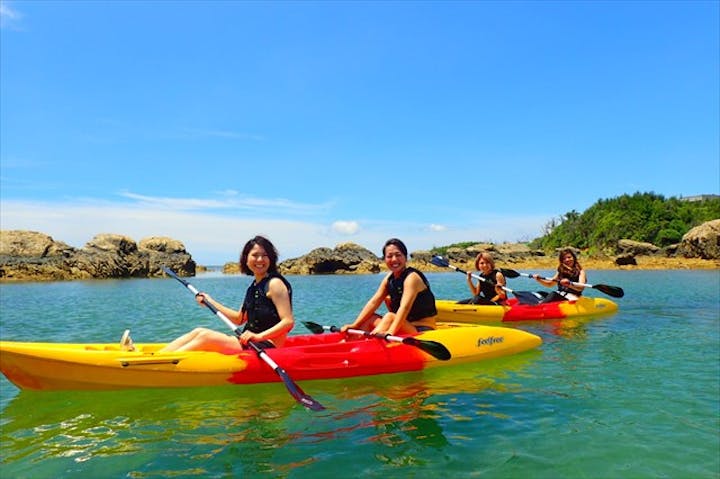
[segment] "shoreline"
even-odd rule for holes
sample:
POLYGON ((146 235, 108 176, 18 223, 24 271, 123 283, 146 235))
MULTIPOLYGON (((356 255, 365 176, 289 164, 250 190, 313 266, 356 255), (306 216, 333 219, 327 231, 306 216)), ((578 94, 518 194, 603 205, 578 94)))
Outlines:
MULTIPOLYGON (((586 271, 600 270, 615 270, 622 271, 645 270, 720 270, 720 259, 680 258, 671 258, 651 256, 636 256, 637 265, 617 265, 612 258, 599 259, 595 258, 587 258, 578 260, 586 271)), ((497 261, 495 266, 499 268, 521 270, 547 270, 554 271, 557 267, 557 257, 535 257, 527 259, 503 262, 497 261)), ((210 266, 198 265, 197 272, 203 272, 217 270, 227 275, 240 274, 237 262, 229 262, 219 266, 210 266)), ((452 268, 440 267, 428 262, 410 259, 407 265, 424 272, 438 272, 453 271, 452 268)), ((474 272, 474 261, 453 261, 452 265, 467 271, 474 272)), ((327 274, 344 275, 378 274, 364 269, 355 271, 345 271, 341 270, 327 274)), ((380 273, 384 273, 388 271, 384 262, 378 258, 380 273)), ((285 273, 289 274, 308 275, 296 273, 285 273)))
MULTIPOLYGON (((642 270, 720 270, 720 260, 708 260, 696 258, 671 258, 648 256, 636 256, 637 265, 616 265, 613 259, 580 258, 579 262, 585 270, 619 270, 623 271, 642 270)), ((541 269, 554 271, 557 267, 558 261, 556 257, 536 257, 531 259, 502 262, 496 262, 496 267, 508 269, 525 270, 541 269)), ((411 261, 407 264, 423 271, 453 271, 449 268, 445 268, 422 262, 411 261)), ((454 262, 453 265, 468 271, 474 271, 474 261, 467 262, 454 262)), ((386 268, 383 262, 380 266, 384 272, 386 268)))
MULTIPOLYGON (((720 260, 707 260, 696 258, 669 258, 649 256, 636 256, 635 259, 638 265, 624 265, 620 266, 616 264, 613 259, 598 259, 588 258, 584 259, 580 258, 579 263, 587 270, 669 270, 690 269, 705 270, 720 269, 720 260)), ((526 261, 521 261, 509 263, 503 267, 515 269, 531 269, 535 268, 556 269, 558 264, 557 258, 553 257, 548 259, 538 260, 534 259, 526 261)))

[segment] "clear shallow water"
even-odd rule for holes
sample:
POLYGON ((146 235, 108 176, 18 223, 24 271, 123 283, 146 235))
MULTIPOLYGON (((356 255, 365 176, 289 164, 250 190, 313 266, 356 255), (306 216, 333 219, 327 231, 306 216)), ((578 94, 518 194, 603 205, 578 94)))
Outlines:
MULTIPOLYGON (((140 390, 113 392, 21 392, 4 378, 0 379, 0 478, 101 477, 226 477, 257 476, 298 478, 377 477, 588 478, 718 478, 720 466, 720 271, 591 271, 590 282, 622 286, 626 292, 617 315, 585 321, 532 322, 515 326, 542 335, 544 342, 539 351, 493 361, 438 368, 422 372, 346 380, 303 382, 302 388, 329 408, 314 414, 295 404, 281 384, 215 388, 140 390)), ((222 331, 225 326, 206 310, 197 307, 188 291, 171 279, 17 284, 0 284, 0 335, 3 339, 68 342, 115 342, 127 326, 137 341, 166 341, 199 324, 222 331)), ((351 320, 377 286, 380 276, 293 276, 296 319, 338 325, 351 320)), ((192 283, 228 304, 239 303, 250 278, 210 274, 191 279, 192 283)), ((464 276, 450 272, 428 275, 438 298, 466 297, 464 276)), ((535 289, 534 282, 521 278, 510 281, 514 289, 535 289)), ((294 332, 305 332, 299 323, 294 332)), ((594 289, 588 295, 603 296, 594 289)))

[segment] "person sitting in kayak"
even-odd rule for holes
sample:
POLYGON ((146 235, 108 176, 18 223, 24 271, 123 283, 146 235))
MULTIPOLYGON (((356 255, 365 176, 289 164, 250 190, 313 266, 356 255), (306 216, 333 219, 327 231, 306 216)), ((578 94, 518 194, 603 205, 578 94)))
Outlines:
POLYGON ((555 274, 552 278, 547 279, 543 279, 536 274, 531 276, 544 286, 551 287, 557 284, 558 289, 547 295, 540 303, 544 303, 568 300, 577 300, 583 293, 584 286, 577 285, 571 285, 571 283, 587 283, 586 273, 578 261, 575 252, 569 248, 565 248, 560 251, 558 259, 559 265, 555 274))
POLYGON ((383 247, 383 256, 390 273, 381 282, 376 292, 369 300, 358 315, 355 321, 342 327, 342 331, 352 328, 365 330, 373 333, 394 335, 401 334, 413 334, 424 331, 435 329, 436 325, 435 321, 437 313, 435 305, 435 299, 427 279, 421 271, 407 266, 407 249, 404 243, 396 238, 390 238, 383 247), (376 313, 377 310, 389 296, 388 307, 389 312, 382 316, 376 313))
POLYGON ((247 324, 239 338, 202 327, 194 330, 176 339, 164 347, 160 352, 198 350, 222 352, 226 353, 240 351, 251 341, 264 348, 282 347, 289 332, 294 327, 294 318, 292 308, 292 289, 290 284, 277 270, 278 253, 272 243, 264 237, 257 235, 245 244, 240 257, 240 268, 243 273, 254 276, 254 280, 247 290, 243 304, 238 311, 223 305, 204 292, 198 293, 196 299, 200 305, 211 304, 237 325, 247 324))
POLYGON ((477 285, 473 283, 473 279, 471 271, 467 273, 467 282, 473 297, 465 300, 458 301, 458 304, 499 305, 505 304, 507 298, 507 294, 503 288, 506 284, 506 280, 502 272, 495 268, 495 264, 492 255, 488 252, 481 252, 476 256, 475 265, 476 270, 480 272, 480 276, 484 279, 478 281, 477 285))

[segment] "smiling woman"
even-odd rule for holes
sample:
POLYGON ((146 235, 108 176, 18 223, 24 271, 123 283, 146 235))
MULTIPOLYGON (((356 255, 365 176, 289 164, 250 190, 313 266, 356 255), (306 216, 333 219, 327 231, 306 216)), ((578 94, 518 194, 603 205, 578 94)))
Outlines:
POLYGON ((198 292, 196 298, 199 304, 220 312, 232 322, 238 325, 246 324, 243 332, 237 337, 225 334, 206 328, 197 328, 179 337, 163 348, 163 352, 200 350, 227 353, 237 352, 247 347, 249 341, 266 348, 280 347, 284 344, 288 333, 294 326, 294 319, 292 309, 292 289, 290 284, 277 270, 278 254, 273 244, 264 236, 256 236, 245 244, 240 257, 240 267, 243 273, 254 276, 254 280, 247 290, 244 302, 239 310, 232 309, 215 300, 208 293, 198 292))
POLYGON ((408 253, 405 244, 397 238, 390 238, 383 247, 383 256, 390 273, 384 277, 375 293, 361 310, 354 322, 341 328, 342 331, 358 328, 369 331, 373 334, 411 334, 436 329, 435 319, 437 312, 435 305, 435 299, 427 279, 421 271, 408 266, 408 253), (387 305, 388 313, 381 317, 376 312, 383 302, 387 305))

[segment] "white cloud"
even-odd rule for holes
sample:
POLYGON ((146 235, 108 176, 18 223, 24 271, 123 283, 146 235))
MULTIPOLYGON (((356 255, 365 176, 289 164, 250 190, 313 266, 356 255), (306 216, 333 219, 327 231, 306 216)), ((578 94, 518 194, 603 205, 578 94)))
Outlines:
POLYGON ((430 226, 430 230, 432 231, 439 232, 445 231, 447 230, 446 226, 442 225, 435 224, 431 224, 430 226))
POLYGON ((182 241, 188 251, 200 265, 217 265, 236 260, 245 241, 257 234, 265 235, 275 244, 283 260, 303 255, 318 247, 334 247, 347 241, 348 234, 353 234, 353 242, 379 254, 382 246, 388 238, 397 237, 404 241, 411 252, 463 241, 516 241, 520 238, 533 238, 539 236, 548 217, 519 217, 501 216, 484 218, 483 223, 464 223, 460 226, 447 225, 444 230, 430 230, 426 223, 362 220, 362 229, 359 221, 338 221, 330 225, 318 217, 281 213, 281 206, 270 200, 257 199, 258 203, 266 202, 277 206, 272 212, 216 208, 213 201, 176 198, 167 200, 130 194, 123 197, 137 201, 111 202, 96 200, 42 202, 38 201, 3 200, 0 210, 0 229, 32 230, 47 234, 74 247, 82 247, 97 234, 112 233, 125 235, 137 241, 150 236, 166 236, 182 241), (210 209, 201 209, 202 201, 208 201, 210 209))
POLYGON ((2 1, 0 4, 0 27, 4 28, 8 28, 15 29, 19 26, 19 22, 23 19, 23 14, 16 10, 10 7, 6 1, 2 1))
POLYGON ((353 235, 357 233, 360 229, 360 225, 355 221, 337 221, 332 224, 332 230, 338 233, 346 235, 353 235))
POLYGON ((296 202, 281 198, 259 198, 239 195, 237 191, 227 190, 220 199, 185 198, 157 197, 137 194, 129 192, 122 192, 120 196, 137 201, 144 207, 155 207, 176 210, 227 209, 252 210, 263 210, 267 212, 275 211, 284 213, 288 212, 306 214, 325 212, 331 207, 330 203, 313 204, 296 202))

